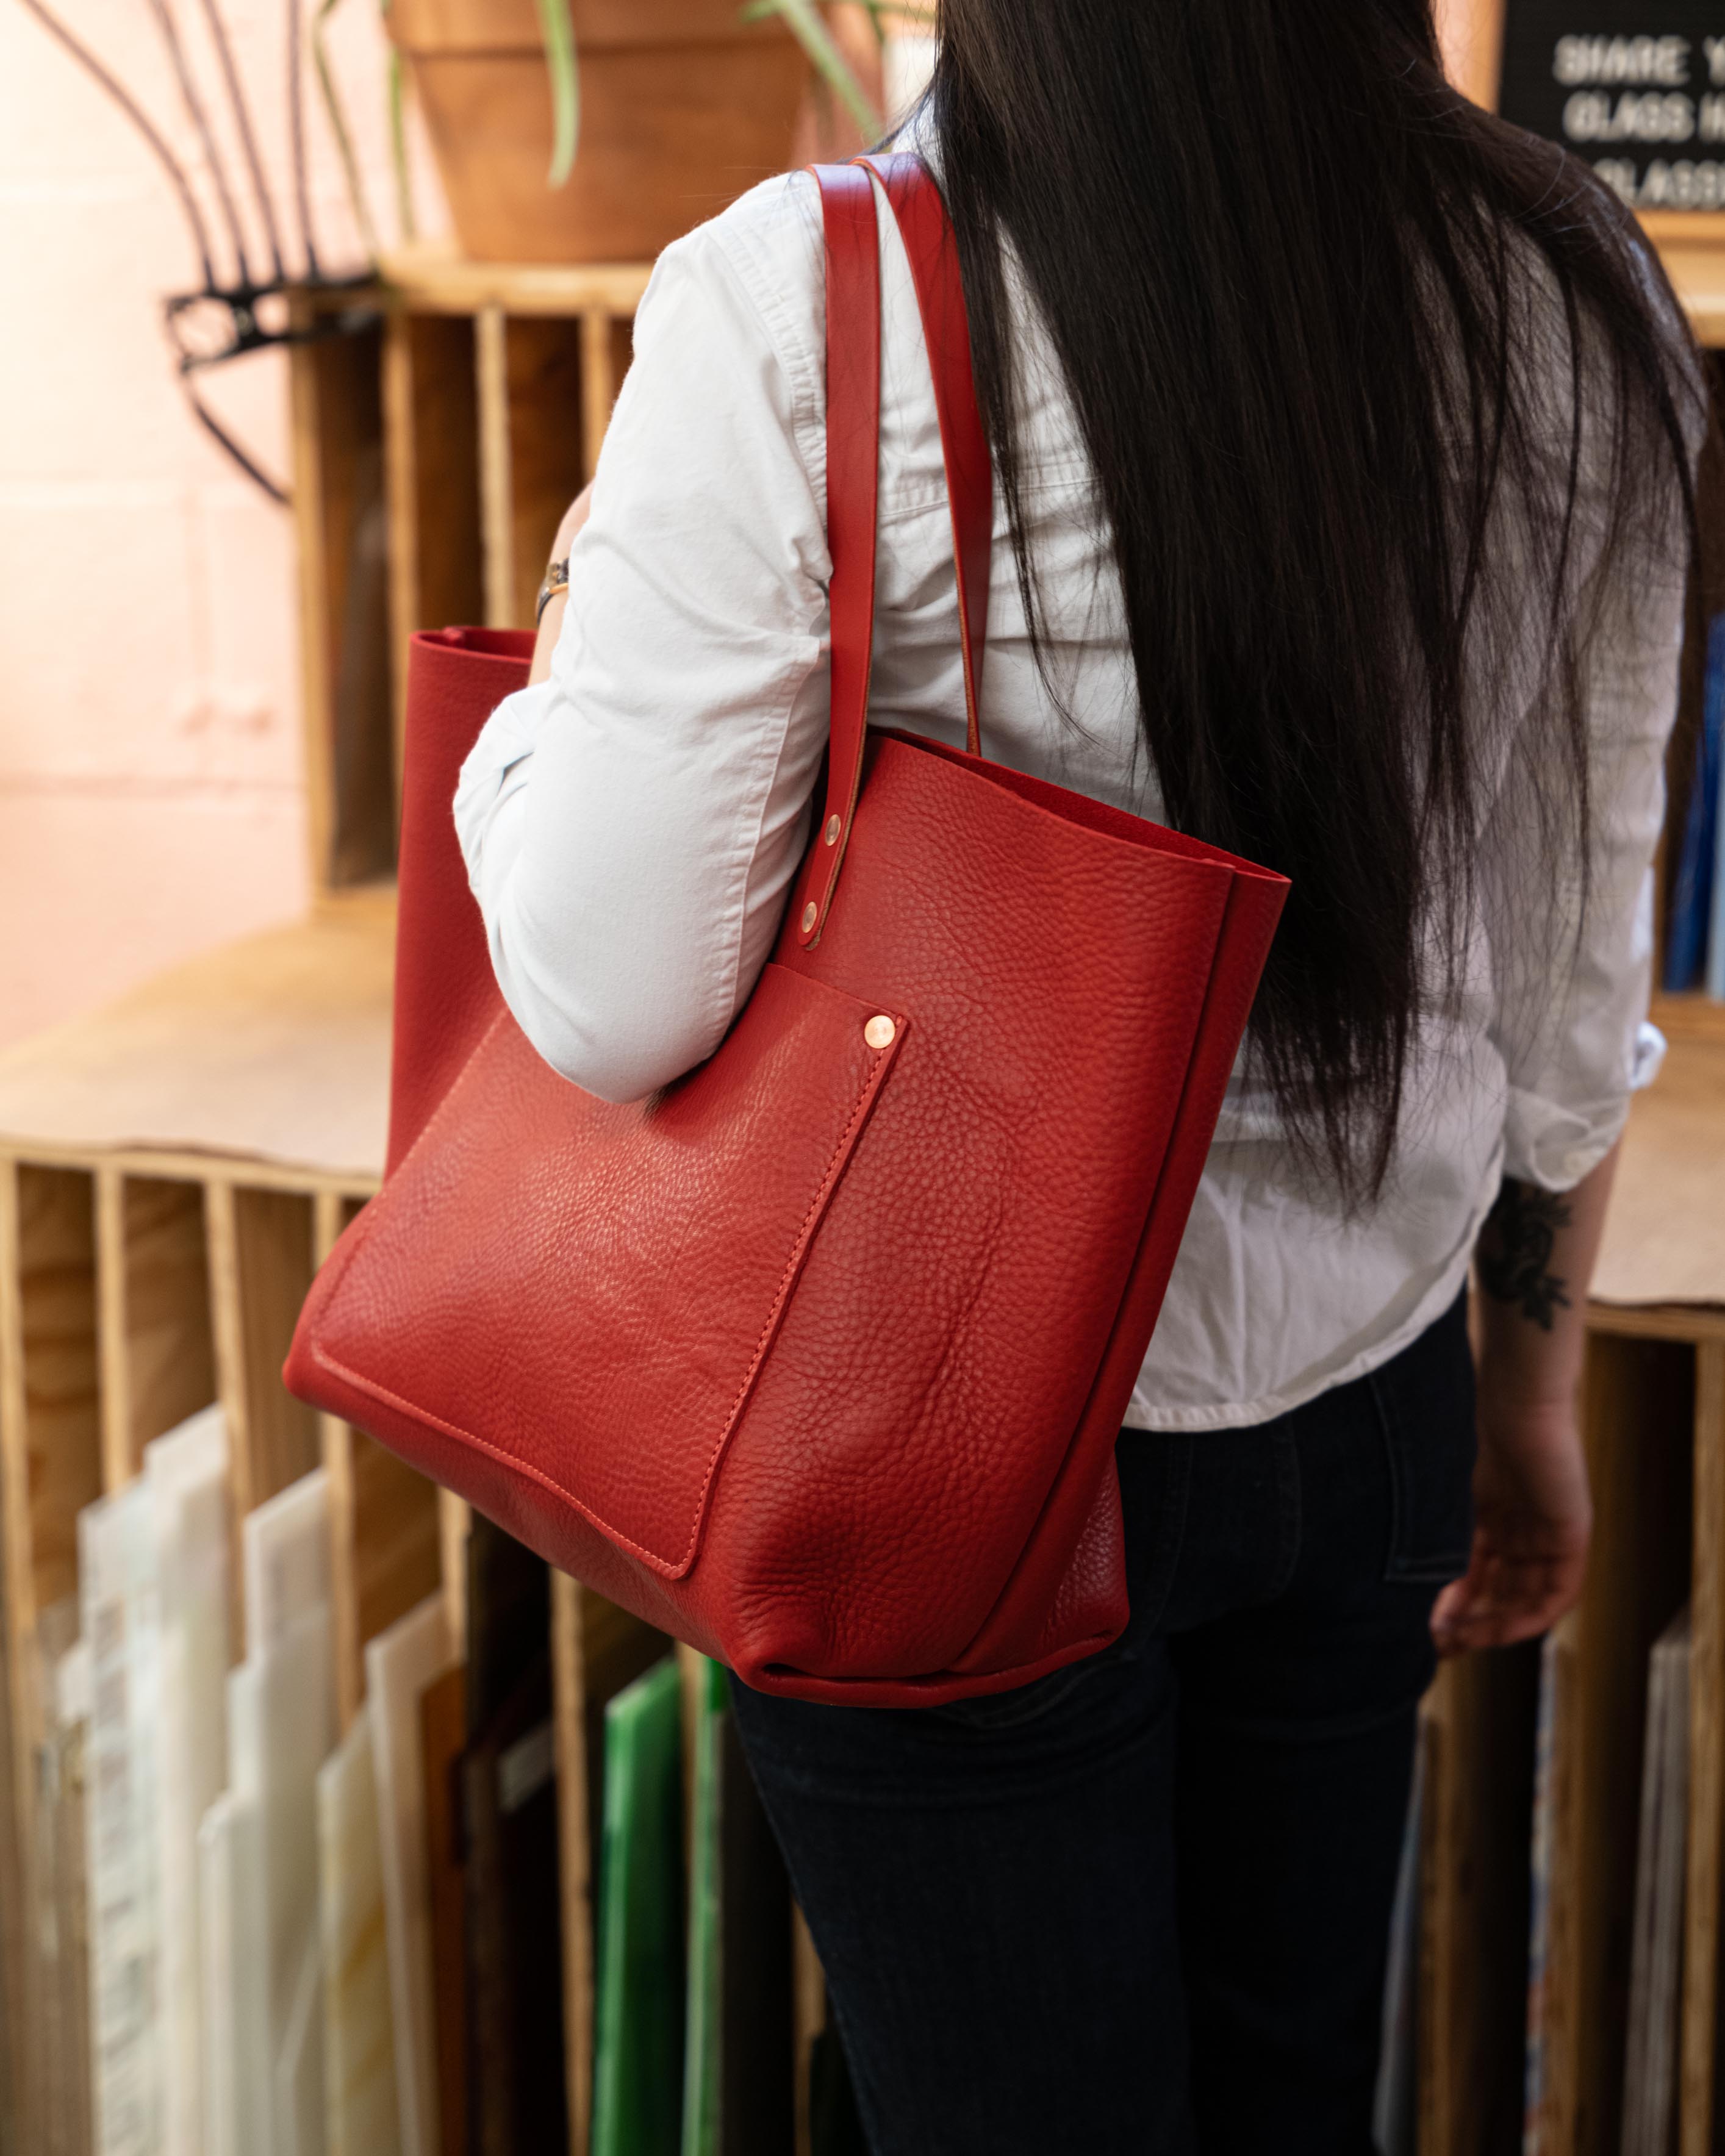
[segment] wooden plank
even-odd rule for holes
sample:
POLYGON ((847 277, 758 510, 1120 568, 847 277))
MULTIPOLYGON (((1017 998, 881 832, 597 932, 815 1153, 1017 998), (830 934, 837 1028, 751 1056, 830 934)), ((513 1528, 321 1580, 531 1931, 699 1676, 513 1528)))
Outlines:
POLYGON ((1722 1880, 1722 1835, 1725 1835, 1725 1342, 1709 1342, 1697 1351, 1695 1426, 1695 1500, 1690 1691, 1690 1772, 1681 2078, 1681 2156, 1710 2156, 1713 2150, 1722 1880))
MULTIPOLYGON (((328 885, 334 815, 332 685, 330 667, 329 598, 331 572, 327 554, 327 519, 320 443, 321 422, 319 372, 310 345, 298 343, 289 349, 289 373, 293 502, 297 552, 300 672, 300 692, 306 776, 307 840, 313 890, 328 885)), ((312 302, 302 293, 290 301, 290 326, 304 332, 313 321, 312 302)))
POLYGON ((420 624, 419 475, 416 444, 413 318, 396 306, 388 316, 384 335, 382 393, 386 497, 390 522, 388 592, 391 681, 392 766, 398 826, 400 819, 406 726, 408 640, 420 624))
POLYGON ((280 1372, 311 1276, 312 1236, 311 1200, 297 1194, 213 1183, 206 1188, 206 1214, 218 1393, 228 1414, 236 1520, 320 1463, 321 1453, 316 1416, 311 1409, 287 1394, 280 1372))
MULTIPOLYGON (((0 1536, 3 1536, 4 1666, 12 1821, 6 1885, 34 1877, 35 1768, 43 1729, 38 1680, 37 1623, 42 1611, 76 1589, 76 1515, 101 1492, 101 1450, 93 1188, 85 1173, 0 1163, 0 1536)), ((9 1892, 0 1928, 12 1997, 17 2003, 13 2057, 24 2069, 17 2098, 24 2120, 37 2117, 35 1999, 23 1975, 22 1901, 9 1892)))
POLYGON ((486 306, 475 318, 475 355, 478 413, 481 551, 485 624, 506 629, 517 625, 515 617, 516 577, 514 550, 506 320, 500 307, 486 306))
POLYGON ((128 1176, 111 1166, 103 1166, 95 1177, 99 1326, 104 1487, 117 1490, 139 1471, 145 1445, 206 1405, 216 1396, 203 1190, 199 1183, 128 1176))
POLYGON ((1541 2156, 1615 2156, 1620 2123, 1630 1938, 1649 1653, 1655 1640, 1690 1592, 1695 1357, 1683 1344, 1596 1334, 1589 1342, 1583 1413, 1596 1513, 1586 1591, 1563 1630, 1574 1646, 1573 1676, 1563 1669, 1553 1727, 1553 1761, 1557 1785, 1546 1989, 1544 2100, 1541 2108, 1541 2156))
POLYGON ((15 1344, 6 1360, 21 1364, 18 1422, 24 1454, 26 1555, 23 1588, 29 1599, 29 1620, 76 1589, 76 1517, 100 1492, 101 1458, 93 1193, 90 1177, 74 1172, 24 1168, 17 1173, 16 1269, 13 1290, 18 1306, 15 1344))
POLYGON ((463 1642, 467 1635, 467 1544, 471 1520, 471 1509, 466 1502, 448 1489, 438 1490, 439 1565, 449 1638, 463 1642))
POLYGON ((387 251, 381 271, 393 295, 414 311, 475 316, 489 308, 518 317, 551 316, 572 318, 594 308, 622 316, 634 314, 651 275, 651 264, 521 264, 470 261, 449 245, 430 243, 387 251))
POLYGON ((254 1504, 275 1495, 320 1463, 315 1411, 288 1394, 280 1375, 312 1275, 311 1200, 294 1194, 237 1187, 234 1194, 244 1348, 248 1442, 252 1462, 254 1504))
POLYGON ((596 471, 599 454, 621 381, 630 360, 632 336, 631 323, 597 307, 586 311, 582 317, 582 402, 584 478, 590 480, 596 471))
POLYGON ((95 1176, 99 1386, 103 1488, 110 1491, 120 1489, 137 1470, 131 1456, 129 1359, 126 1353, 124 1210, 123 1179, 113 1168, 101 1168, 95 1176))
MULTIPOLYGON (((331 1592, 338 1710, 343 1730, 350 1726, 365 1695, 364 1650, 367 1643, 418 1604, 439 1585, 440 1556, 438 1492, 431 1482, 365 1434, 336 1417, 321 1414, 317 1418, 321 1455, 329 1476, 331 1545, 331 1592)), ((314 1199, 314 1245, 317 1264, 325 1262, 338 1236, 360 1209, 357 1202, 326 1191, 314 1199)))
POLYGON ((813 2156, 811 2092, 813 2046, 828 2021, 824 1974, 808 1924, 799 1907, 793 1904, 793 2024, 795 2131, 797 2156, 813 2156))
POLYGON ((3 1653, 0 1653, 0 1710, 5 1720, 3 1846, 0 1846, 0 1956, 3 1956, 7 1986, 5 2038, 18 2130, 36 2135, 39 2092, 33 2063, 41 2054, 33 2035, 33 1988, 25 1981, 24 1881, 33 1875, 35 1777, 28 1738, 38 1722, 38 1690, 25 1643, 33 1635, 34 1602, 28 1543, 28 1448, 24 1400, 18 1177, 16 1164, 0 1160, 0 1615, 3 1615, 3 1653))
POLYGON ((1661 1305, 1643 1306, 1613 1305, 1590 1301, 1587 1314, 1588 1327, 1592 1332, 1688 1342, 1694 1345, 1725 1339, 1725 1309, 1692 1305, 1661 1305))
POLYGON ((1419 2139, 1420 2156, 1517 2156, 1521 2143, 1529 1896, 1529 1848, 1538 1677, 1538 1649, 1522 1648, 1471 1656, 1445 1665, 1421 1709, 1426 1755, 1422 1832, 1419 2139))
POLYGON ((506 347, 507 376, 511 588, 511 620, 515 626, 533 623, 536 593, 562 516, 584 484, 585 388, 583 363, 588 326, 530 316, 507 322, 506 347))
MULTIPOLYGON (((1671 1041, 1698 1040, 1725 1044, 1725 1001, 1697 992, 1654 994, 1650 1017, 1671 1041)), ((1718 219, 1722 228, 1720 249, 1722 264, 1725 265, 1725 214, 1718 219)))
MULTIPOLYGON (((393 870, 395 825, 388 608, 387 518, 382 444, 382 314, 370 326, 295 346, 290 357, 295 521, 300 547, 302 674, 313 885, 317 891, 360 882, 393 870)), ((290 301, 295 325, 307 327, 330 304, 324 296, 299 291, 290 301)), ((365 295, 342 295, 342 305, 357 310, 365 295)))
POLYGON ((92 1173, 103 1168, 115 1168, 124 1176, 206 1185, 244 1181, 249 1187, 276 1189, 313 1197, 326 1189, 340 1197, 362 1200, 376 1194, 381 1179, 359 1178, 343 1171, 327 1175, 263 1161, 213 1157, 187 1151, 10 1144, 0 1140, 0 1163, 92 1173))
POLYGON ((585 1738, 585 1676, 581 1638, 581 1584, 569 1575, 554 1570, 552 1578, 552 1643, 554 1728, 559 1810, 559 1881, 562 1906, 562 1988, 570 2156, 588 2156, 593 2071, 593 2019, 594 1990, 593 1881, 589 1872, 591 1841, 585 1738))
POLYGON ((408 639, 417 631, 479 621, 485 608, 480 565, 475 360, 472 324, 460 317, 413 311, 398 305, 391 312, 386 338, 383 388, 387 489, 391 517, 390 582, 398 795, 402 763, 408 639))
POLYGON ((437 1589, 440 1577, 441 1542, 439 1493, 435 1485, 363 1432, 350 1432, 352 1483, 352 1569, 357 1633, 361 1649, 437 1589))

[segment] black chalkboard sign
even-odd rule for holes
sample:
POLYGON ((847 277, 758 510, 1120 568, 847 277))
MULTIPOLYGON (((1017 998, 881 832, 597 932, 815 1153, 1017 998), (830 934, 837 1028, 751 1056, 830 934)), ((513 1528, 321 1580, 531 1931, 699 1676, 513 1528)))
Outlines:
POLYGON ((1500 109, 1505 117, 1559 142, 1590 163, 1634 208, 1725 210, 1725 0, 1507 0, 1500 109))

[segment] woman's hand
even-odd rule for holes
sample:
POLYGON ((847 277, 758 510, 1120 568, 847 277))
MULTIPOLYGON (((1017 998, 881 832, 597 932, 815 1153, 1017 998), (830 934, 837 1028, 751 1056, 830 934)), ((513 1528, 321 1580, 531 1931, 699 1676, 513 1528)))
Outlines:
MULTIPOLYGON (((567 588, 551 596, 540 616, 529 677, 530 685, 548 677, 552 656, 562 623, 567 598, 567 588)), ((567 559, 576 537, 589 518, 593 486, 590 481, 563 514, 548 559, 552 562, 567 559)))
POLYGON ((1583 1180, 1567 1191, 1553 1191, 1507 1178, 1479 1239, 1476 1258, 1479 1451, 1474 1481, 1476 1523, 1469 1570, 1441 1593, 1433 1609, 1432 1630, 1440 1654, 1509 1644, 1545 1631, 1579 1600, 1582 1590, 1592 1522, 1587 1466, 1575 1406, 1585 1357, 1587 1299, 1617 1158, 1615 1147, 1583 1180))
POLYGON ((1586 1462, 1573 1400, 1525 1402, 1509 1398, 1490 1369, 1481 1372, 1479 1408, 1480 1449, 1475 1478, 1476 1523, 1470 1567, 1466 1577, 1445 1588, 1435 1604, 1431 1625, 1440 1654, 1510 1644, 1544 1632, 1579 1599, 1582 1588, 1593 1519, 1586 1462))

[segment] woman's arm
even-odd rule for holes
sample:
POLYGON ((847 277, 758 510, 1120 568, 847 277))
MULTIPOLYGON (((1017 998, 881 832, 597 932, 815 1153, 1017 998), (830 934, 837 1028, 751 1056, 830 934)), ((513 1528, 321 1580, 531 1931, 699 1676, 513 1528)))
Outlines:
MULTIPOLYGON (((549 678, 552 655, 562 624, 568 598, 567 582, 549 596, 540 615, 529 676, 530 687, 549 678)), ((589 518, 593 486, 590 481, 565 512, 552 544, 550 562, 567 563, 576 537, 589 518)))
POLYGON ((767 960, 801 851, 826 734, 827 555, 822 496, 821 232, 812 187, 779 181, 666 251, 636 318, 634 358, 608 429, 591 502, 572 507, 556 545, 573 542, 569 596, 547 605, 530 685, 500 704, 466 762, 454 804, 455 821, 501 993, 525 1034, 547 1061, 578 1086, 610 1100, 641 1099, 712 1054, 767 960))
POLYGON ((1476 1250, 1479 1458, 1475 1476, 1476 1527, 1469 1572, 1440 1596, 1432 1620, 1436 1643, 1445 1654, 1510 1643, 1544 1631, 1579 1599, 1593 1517, 1577 1404, 1585 1348, 1585 1307, 1620 1148, 1616 1147, 1573 1188, 1559 1193, 1506 1178, 1476 1250))

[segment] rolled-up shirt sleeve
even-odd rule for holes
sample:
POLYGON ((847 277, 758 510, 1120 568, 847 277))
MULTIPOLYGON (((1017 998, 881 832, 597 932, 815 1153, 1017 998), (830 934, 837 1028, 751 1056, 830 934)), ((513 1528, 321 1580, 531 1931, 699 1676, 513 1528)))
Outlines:
POLYGON ((599 459, 591 516, 571 553, 569 600, 548 680, 509 697, 494 712, 463 769, 455 822, 502 993, 525 1034, 550 1065, 581 1088, 614 1101, 643 1097, 711 1055, 747 996, 769 952, 801 852, 826 732, 828 634, 822 374, 807 326, 820 306, 819 218, 788 193, 783 213, 807 229, 809 291, 788 296, 752 280, 750 257, 709 226, 663 255, 637 316, 634 354, 599 459))
MULTIPOLYGON (((1674 484, 1669 526, 1636 560, 1620 554, 1595 570, 1579 612, 1589 630, 1573 670, 1589 743, 1591 845, 1585 895, 1577 865, 1556 866, 1543 841, 1536 805, 1542 791, 1537 770, 1505 788, 1486 834, 1481 868, 1493 947, 1496 1014, 1491 1032, 1507 1071, 1503 1173, 1553 1191, 1572 1188, 1604 1159, 1621 1133, 1632 1092, 1656 1075, 1664 1042, 1647 1021, 1654 950, 1654 855, 1665 814, 1665 752, 1676 709, 1685 613, 1686 529, 1674 484)), ((1563 731, 1537 711, 1527 721, 1546 756, 1559 754, 1563 731)), ((1552 774, 1543 790, 1548 803, 1558 798, 1563 780, 1552 774)))

